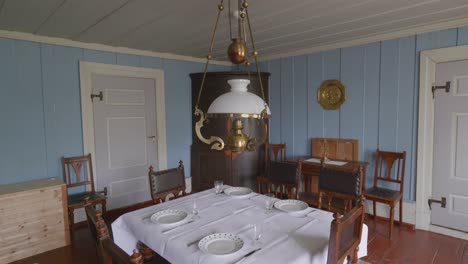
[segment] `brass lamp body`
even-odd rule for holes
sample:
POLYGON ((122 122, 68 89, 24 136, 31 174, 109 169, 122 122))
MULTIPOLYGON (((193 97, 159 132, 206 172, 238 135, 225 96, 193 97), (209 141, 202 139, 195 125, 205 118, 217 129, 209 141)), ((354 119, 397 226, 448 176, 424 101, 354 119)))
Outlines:
POLYGON ((243 152, 246 148, 248 144, 249 140, 249 139, 243 132, 243 125, 241 119, 237 119, 233 121, 231 132, 227 139, 227 144, 230 150, 234 152, 243 152))

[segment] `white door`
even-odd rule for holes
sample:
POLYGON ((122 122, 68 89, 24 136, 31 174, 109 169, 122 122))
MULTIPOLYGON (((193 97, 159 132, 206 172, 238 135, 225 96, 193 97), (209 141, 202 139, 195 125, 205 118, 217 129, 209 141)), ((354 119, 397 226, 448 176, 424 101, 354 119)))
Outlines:
POLYGON ((96 181, 97 189, 102 190, 106 185, 108 189, 108 208, 111 209, 150 200, 149 186, 147 174, 149 165, 157 165, 157 159, 156 100, 155 90, 156 84, 154 79, 138 77, 128 77, 99 74, 93 74, 91 78, 92 94, 103 93, 103 101, 96 97, 93 100, 95 156, 96 166, 96 181))
POLYGON ((446 204, 444 209, 439 203, 432 203, 431 222, 433 224, 451 228, 468 232, 468 60, 436 64, 436 82, 438 86, 450 81, 451 87, 448 93, 444 90, 435 90, 434 138, 432 198, 436 200, 446 199, 446 204))

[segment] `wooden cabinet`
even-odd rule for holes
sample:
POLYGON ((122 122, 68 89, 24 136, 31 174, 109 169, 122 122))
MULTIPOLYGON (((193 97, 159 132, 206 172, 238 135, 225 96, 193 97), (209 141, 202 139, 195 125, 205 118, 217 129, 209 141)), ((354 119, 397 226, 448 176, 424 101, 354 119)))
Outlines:
POLYGON ((8 263, 60 247, 62 247, 70 244, 67 213, 67 193, 66 186, 62 180, 56 178, 52 178, 15 184, 0 186, 0 263, 8 263))
MULTIPOLYGON (((231 151, 219 151, 211 150, 209 146, 199 140, 193 128, 199 117, 192 115, 192 133, 191 162, 192 190, 199 191, 212 188, 215 180, 223 180, 225 184, 236 186, 243 186, 255 189, 256 177, 264 172, 264 147, 260 146, 257 150, 250 152, 247 151, 241 154, 232 153, 231 151)), ((251 73, 250 77, 244 72, 210 72, 207 75, 200 101, 199 108, 206 113, 209 106, 214 99, 231 90, 227 82, 229 79, 250 79, 249 91, 261 96, 258 79, 256 73, 251 73)), ((205 121, 205 125, 202 129, 202 134, 207 138, 213 135, 220 136, 225 140, 232 122, 228 117, 213 117, 205 121)), ((192 106, 195 107, 203 73, 195 73, 190 75, 192 82, 192 106)), ((247 135, 258 136, 260 132, 255 129, 255 124, 243 121, 244 131, 247 135)), ((261 76, 266 99, 268 97, 268 83, 269 73, 262 73, 261 76)))

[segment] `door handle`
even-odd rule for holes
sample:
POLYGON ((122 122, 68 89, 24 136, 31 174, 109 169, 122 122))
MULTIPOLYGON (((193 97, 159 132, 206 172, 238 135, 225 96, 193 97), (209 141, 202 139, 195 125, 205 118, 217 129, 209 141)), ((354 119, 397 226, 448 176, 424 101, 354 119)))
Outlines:
POLYGON ((157 137, 155 136, 149 136, 146 138, 151 139, 155 139, 157 137))
POLYGON ((440 203, 442 208, 446 208, 446 197, 442 197, 441 200, 432 199, 428 199, 428 204, 431 211, 432 209, 431 207, 432 203, 440 203))

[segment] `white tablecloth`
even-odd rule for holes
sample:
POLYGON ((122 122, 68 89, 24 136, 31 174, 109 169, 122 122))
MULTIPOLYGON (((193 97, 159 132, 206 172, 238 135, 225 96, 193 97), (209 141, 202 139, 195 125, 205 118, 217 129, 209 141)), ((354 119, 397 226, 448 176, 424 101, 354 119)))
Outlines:
MULTIPOLYGON (((224 194, 215 195, 213 190, 208 190, 125 214, 111 224, 115 243, 130 255, 136 244, 140 240, 173 264, 206 263, 231 263, 239 259, 247 253, 259 246, 253 244, 253 230, 251 225, 255 223, 262 223, 263 229, 261 240, 261 250, 250 256, 241 263, 245 264, 254 263, 258 264, 289 263, 306 264, 315 263, 319 264, 326 263, 330 229, 330 225, 333 218, 331 213, 325 211, 309 208, 299 215, 293 215, 275 210, 269 214, 265 214, 265 196, 254 193, 248 197, 242 198, 234 198, 224 194), (198 248, 198 244, 186 245, 214 232, 237 234, 244 242, 242 249, 235 253, 224 256, 213 256, 202 253, 198 248), (152 223, 148 217, 158 211, 165 209, 179 209, 191 213, 194 198, 196 199, 200 212, 200 218, 194 221, 167 232, 167 227, 152 223)), ((366 225, 364 225, 358 256, 362 257, 367 255, 367 242, 368 230, 366 225)))

